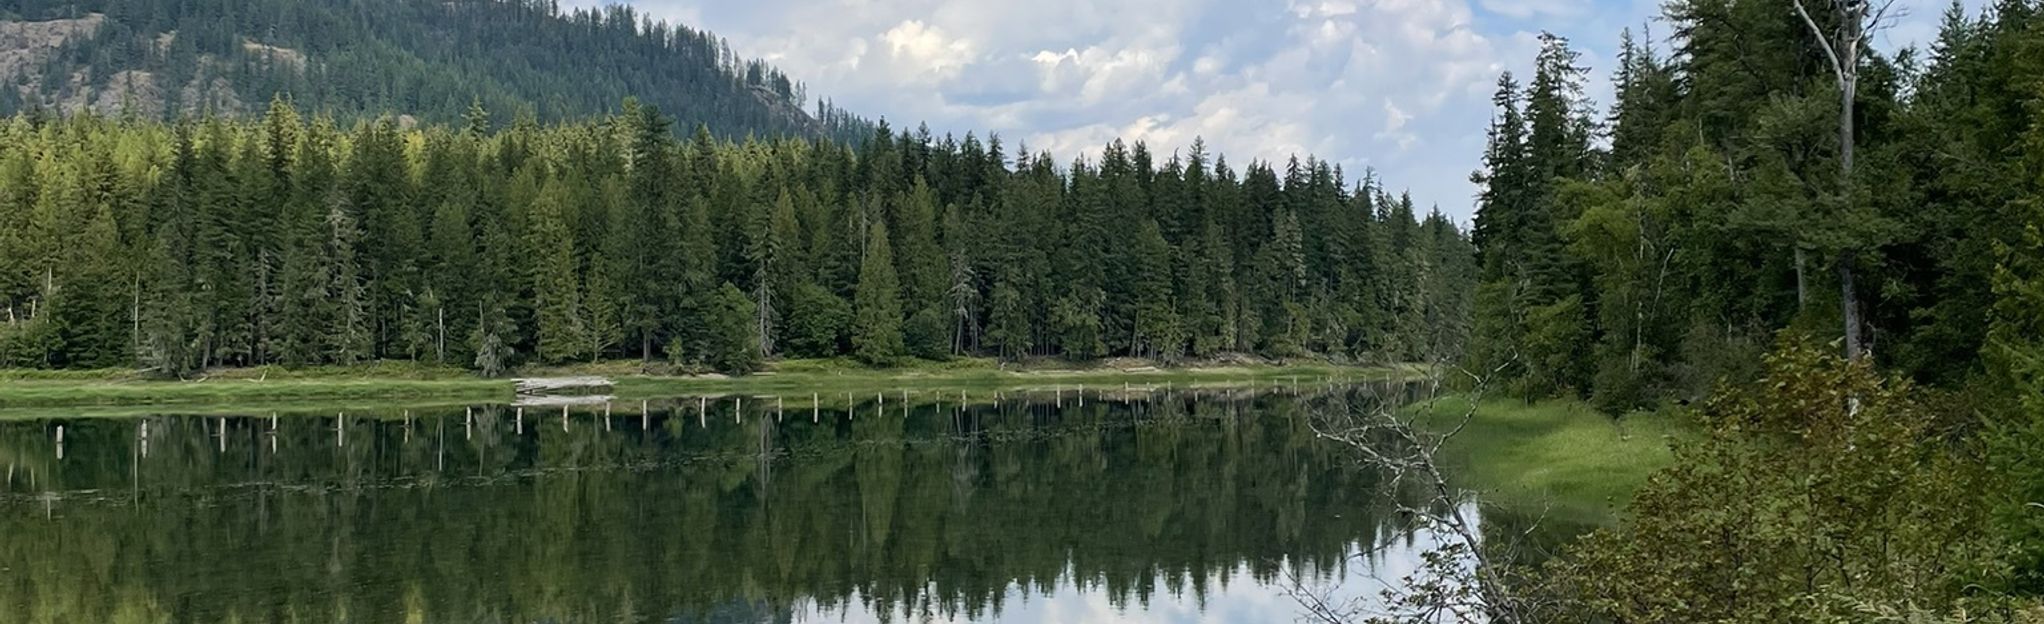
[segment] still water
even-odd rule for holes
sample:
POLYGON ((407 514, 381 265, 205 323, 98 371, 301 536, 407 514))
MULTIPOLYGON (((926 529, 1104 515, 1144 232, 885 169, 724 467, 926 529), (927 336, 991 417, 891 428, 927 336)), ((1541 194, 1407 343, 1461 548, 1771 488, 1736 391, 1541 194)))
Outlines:
POLYGON ((1085 622, 1089 621, 1258 622, 1294 620, 1303 612, 1291 594, 1297 587, 1367 601, 1410 570, 1431 539, 1398 523, 1374 476, 1341 447, 1315 439, 1310 414, 1355 400, 1360 388, 1324 388, 1312 391, 1034 392, 975 397, 873 394, 827 397, 696 397, 573 405, 447 406, 305 413, 37 419, 0 423, 0 622, 1085 622))

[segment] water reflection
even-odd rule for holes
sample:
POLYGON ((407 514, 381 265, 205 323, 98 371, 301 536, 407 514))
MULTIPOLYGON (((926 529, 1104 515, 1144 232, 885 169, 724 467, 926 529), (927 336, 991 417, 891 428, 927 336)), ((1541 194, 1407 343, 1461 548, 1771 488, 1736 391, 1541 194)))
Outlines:
POLYGON ((1367 597, 1403 574, 1428 538, 1407 531, 1352 456, 1314 439, 1306 412, 1383 393, 1327 387, 1276 391, 1078 392, 1068 389, 995 398, 943 394, 691 398, 561 406, 481 406, 354 413, 42 420, 0 423, 0 614, 25 622, 345 621, 350 622, 1251 621, 1292 620, 1298 609, 1283 589, 1295 581, 1367 597), (1396 544, 1352 561, 1353 554, 1387 540, 1396 544))

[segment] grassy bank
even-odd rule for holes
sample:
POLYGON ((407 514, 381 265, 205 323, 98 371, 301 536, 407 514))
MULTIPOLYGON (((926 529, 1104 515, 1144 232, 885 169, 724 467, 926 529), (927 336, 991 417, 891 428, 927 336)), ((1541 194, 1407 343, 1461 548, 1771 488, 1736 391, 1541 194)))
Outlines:
POLYGON ((975 391, 1090 386, 1102 389, 1123 384, 1192 386, 1311 383, 1326 379, 1360 380, 1388 378, 1413 373, 1414 369, 1396 367, 1368 368, 1318 363, 1205 365, 1165 369, 1140 361, 1118 361, 1087 365, 1053 362, 1020 365, 988 359, 961 359, 944 362, 920 362, 894 368, 874 369, 843 360, 797 360, 776 363, 769 371, 742 377, 702 376, 616 376, 620 397, 665 396, 684 394, 755 394, 897 390, 962 390, 975 391))
MULTIPOLYGON (((1666 412, 1639 412, 1617 419, 1597 412, 1581 401, 1547 401, 1531 403, 1501 398, 1482 401, 1468 426, 1445 447, 1446 459, 1466 486, 1480 491, 1493 501, 1521 508, 1547 509, 1550 516, 1565 520, 1596 523, 1610 522, 1651 474, 1672 461, 1671 439, 1689 434, 1676 415, 1666 412)), ((1439 428, 1451 427, 1470 409, 1469 397, 1447 397, 1433 403, 1425 424, 1439 428)))
MULTIPOLYGON (((518 376, 605 376, 617 382, 614 392, 621 400, 701 394, 828 394, 857 391, 938 390, 986 391, 1091 385, 1103 389, 1119 385, 1230 386, 1309 383, 1325 379, 1366 380, 1412 374, 1415 370, 1401 367, 1365 368, 1322 363, 1229 365, 1162 369, 1138 361, 1113 361, 1082 366, 1055 362, 1015 365, 987 359, 962 359, 945 362, 917 362, 891 368, 872 368, 841 360, 794 360, 777 362, 761 373, 737 377, 714 375, 675 375, 634 362, 608 362, 524 370, 518 376)), ((383 363, 359 366, 289 370, 271 367, 214 371, 190 381, 155 380, 131 371, 0 371, 0 417, 34 417, 40 408, 68 408, 65 413, 120 415, 149 409, 351 405, 358 402, 503 402, 513 399, 511 379, 481 379, 461 370, 400 363, 383 363)))

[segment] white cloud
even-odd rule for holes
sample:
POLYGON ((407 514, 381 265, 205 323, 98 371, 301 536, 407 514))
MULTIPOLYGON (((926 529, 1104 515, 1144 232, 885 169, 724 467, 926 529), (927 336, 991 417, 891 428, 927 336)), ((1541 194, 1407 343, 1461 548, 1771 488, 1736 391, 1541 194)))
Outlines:
POLYGON ((1544 16, 1552 18, 1576 16, 1594 8, 1589 0, 1482 0, 1481 4, 1484 9, 1497 14, 1523 19, 1544 16))
POLYGON ((971 64, 974 47, 970 40, 949 38, 942 30, 912 19, 903 21, 880 35, 878 39, 886 44, 892 61, 905 72, 897 76, 919 82, 936 82, 955 77, 962 69, 971 64))
MULTIPOLYGON (((1253 158, 1272 160, 1311 153, 1344 166, 1354 178, 1373 166, 1390 186, 1411 188, 1416 200, 1466 220, 1473 208, 1468 174, 1477 164, 1496 76, 1502 71, 1526 72, 1542 28, 1573 36, 1593 69, 1592 98, 1609 103, 1608 66, 1619 28, 1639 25, 1658 12, 1658 0, 1030 0, 1022 2, 960 2, 940 0, 636 0, 636 7, 726 36, 741 54, 769 58, 816 93, 855 111, 909 126, 925 121, 937 132, 992 132, 1055 153, 1061 162, 1118 138, 1148 141, 1159 154, 1181 149, 1200 136, 1239 168, 1253 158)), ((1921 28, 1906 24, 1890 35, 1920 41, 1921 28)), ((1935 10, 1911 20, 1937 19, 1935 10)))

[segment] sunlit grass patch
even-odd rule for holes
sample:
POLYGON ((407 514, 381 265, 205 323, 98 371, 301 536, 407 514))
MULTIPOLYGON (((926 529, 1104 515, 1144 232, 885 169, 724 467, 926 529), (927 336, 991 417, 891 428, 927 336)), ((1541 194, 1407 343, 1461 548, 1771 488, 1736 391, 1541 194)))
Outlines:
MULTIPOLYGON (((1552 400, 1529 403, 1514 399, 1484 399, 1465 428, 1444 450, 1463 486, 1475 488, 1491 501, 1523 507, 1546 507, 1554 514, 1568 519, 1609 522, 1650 475, 1672 461, 1671 443, 1688 431, 1672 411, 1637 412, 1615 419, 1579 401, 1552 400)), ((1468 397, 1446 397, 1414 409, 1432 409, 1424 424, 1440 430, 1453 426, 1470 409, 1468 397)))

